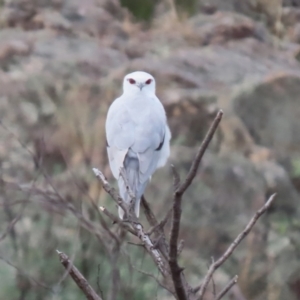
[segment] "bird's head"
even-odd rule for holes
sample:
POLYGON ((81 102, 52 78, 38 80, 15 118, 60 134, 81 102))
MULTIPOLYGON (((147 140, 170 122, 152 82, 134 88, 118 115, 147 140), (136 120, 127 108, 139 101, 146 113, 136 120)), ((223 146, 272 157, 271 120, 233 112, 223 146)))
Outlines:
POLYGON ((123 92, 126 93, 155 93, 155 80, 153 76, 148 73, 140 71, 137 71, 132 73, 128 74, 124 77, 123 86, 123 92))

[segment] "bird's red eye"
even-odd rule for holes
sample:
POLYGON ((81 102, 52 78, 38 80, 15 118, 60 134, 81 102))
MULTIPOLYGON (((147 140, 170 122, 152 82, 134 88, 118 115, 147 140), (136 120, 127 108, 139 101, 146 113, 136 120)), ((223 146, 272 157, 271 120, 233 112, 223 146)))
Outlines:
POLYGON ((149 79, 145 82, 148 86, 152 81, 152 79, 149 79))
POLYGON ((128 80, 130 84, 135 84, 137 82, 133 79, 131 78, 129 79, 128 80))

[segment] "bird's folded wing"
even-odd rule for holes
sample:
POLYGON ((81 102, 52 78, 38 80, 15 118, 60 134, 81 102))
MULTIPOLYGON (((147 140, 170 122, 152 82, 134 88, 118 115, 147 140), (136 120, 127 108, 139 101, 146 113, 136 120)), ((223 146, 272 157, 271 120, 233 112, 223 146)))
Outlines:
POLYGON ((139 179, 141 183, 143 183, 150 179, 150 178, 156 169, 159 158, 159 154, 158 152, 154 150, 149 148, 147 151, 138 154, 139 161, 140 167, 140 174, 139 179))
POLYGON ((113 174, 116 179, 120 178, 119 177, 120 170, 123 166, 124 160, 128 150, 134 142, 134 125, 128 112, 124 107, 124 105, 120 102, 114 102, 110 108, 108 114, 106 122, 107 151, 110 165, 113 174))

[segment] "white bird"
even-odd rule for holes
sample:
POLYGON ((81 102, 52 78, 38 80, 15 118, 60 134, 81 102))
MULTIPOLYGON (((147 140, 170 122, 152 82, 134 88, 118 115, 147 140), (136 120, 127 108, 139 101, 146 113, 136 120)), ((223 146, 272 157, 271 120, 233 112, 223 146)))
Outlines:
MULTIPOLYGON (((135 197, 135 203, 134 210, 137 217, 139 218, 140 200, 151 177, 157 168, 164 166, 170 154, 170 145, 171 133, 168 126, 165 111, 163 106, 155 94, 155 80, 152 75, 145 72, 138 71, 129 74, 124 77, 123 84, 123 94, 112 103, 108 111, 106 122, 106 132, 108 157, 111 170, 113 175, 118 181, 120 195, 127 204, 131 199, 128 193, 122 176, 120 176, 120 170, 124 168, 128 184, 135 197)), ((119 207, 119 216, 122 220, 124 216, 123 209, 119 207)))

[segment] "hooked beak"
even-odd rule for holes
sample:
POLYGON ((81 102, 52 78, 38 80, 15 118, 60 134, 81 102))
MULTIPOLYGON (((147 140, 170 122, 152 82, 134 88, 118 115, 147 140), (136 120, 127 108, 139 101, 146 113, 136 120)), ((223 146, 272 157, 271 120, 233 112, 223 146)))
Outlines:
POLYGON ((140 92, 145 85, 144 83, 138 83, 136 84, 137 86, 140 90, 140 92))

